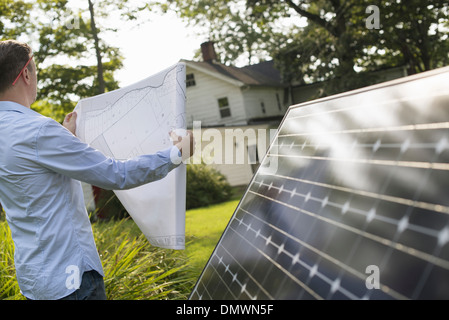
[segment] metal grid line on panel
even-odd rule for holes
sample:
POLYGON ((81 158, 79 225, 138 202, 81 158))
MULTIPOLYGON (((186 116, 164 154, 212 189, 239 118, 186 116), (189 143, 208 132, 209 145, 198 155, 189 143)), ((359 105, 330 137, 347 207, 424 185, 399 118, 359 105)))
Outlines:
POLYGON ((449 89, 445 84, 449 79, 449 67, 434 72, 290 107, 267 153, 208 262, 191 295, 190 299, 449 299, 449 294, 449 187, 449 89), (377 278, 371 277, 372 266, 378 269, 377 278))

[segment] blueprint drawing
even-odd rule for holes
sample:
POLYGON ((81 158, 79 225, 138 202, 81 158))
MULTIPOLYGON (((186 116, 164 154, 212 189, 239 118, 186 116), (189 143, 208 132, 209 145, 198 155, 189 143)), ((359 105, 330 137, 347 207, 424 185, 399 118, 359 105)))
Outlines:
MULTIPOLYGON (((90 98, 80 100, 75 109, 78 115, 76 135, 83 141, 108 156, 120 160, 125 160, 143 154, 152 154, 173 146, 169 133, 175 130, 186 130, 185 105, 186 101, 185 84, 185 64, 180 62, 156 74, 129 86, 90 98)), ((160 247, 171 249, 185 249, 185 205, 186 171, 185 164, 182 164, 161 180, 128 190, 113 190, 118 198, 151 244, 160 247)))

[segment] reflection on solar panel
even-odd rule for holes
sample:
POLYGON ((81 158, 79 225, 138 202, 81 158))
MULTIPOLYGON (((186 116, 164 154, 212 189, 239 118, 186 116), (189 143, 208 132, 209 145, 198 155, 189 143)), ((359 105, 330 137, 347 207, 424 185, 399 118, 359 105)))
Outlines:
POLYGON ((191 299, 449 299, 449 68, 443 68, 418 75, 290 107, 267 154, 244 195, 191 294, 191 299))

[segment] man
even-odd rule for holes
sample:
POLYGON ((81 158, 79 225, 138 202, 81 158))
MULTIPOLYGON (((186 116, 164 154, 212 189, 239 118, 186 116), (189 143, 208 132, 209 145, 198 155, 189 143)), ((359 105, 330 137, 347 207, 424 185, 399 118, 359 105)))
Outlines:
POLYGON ((182 138, 175 136, 174 146, 157 154, 140 156, 127 161, 117 161, 107 157, 75 137, 76 113, 69 113, 62 125, 31 110, 30 106, 35 101, 37 92, 37 76, 31 48, 26 44, 12 40, 0 41, 0 201, 4 208, 15 246, 15 263, 17 279, 22 293, 27 299, 106 299, 101 262, 95 246, 92 230, 85 206, 80 180, 104 189, 130 189, 163 178, 184 159, 190 157, 193 150, 193 138, 191 133, 182 138))

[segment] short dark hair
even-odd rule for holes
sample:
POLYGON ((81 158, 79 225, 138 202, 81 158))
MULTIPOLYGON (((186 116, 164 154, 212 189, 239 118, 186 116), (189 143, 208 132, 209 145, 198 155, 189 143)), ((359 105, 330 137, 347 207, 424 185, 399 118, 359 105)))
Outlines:
MULTIPOLYGON (((19 74, 21 70, 25 65, 30 58, 32 51, 31 47, 27 44, 14 40, 6 40, 4 41, 0 41, 0 93, 4 92, 11 86, 15 79, 19 74)), ((31 71, 33 69, 30 63, 27 68, 31 71)))

